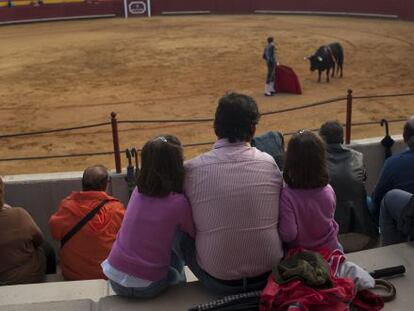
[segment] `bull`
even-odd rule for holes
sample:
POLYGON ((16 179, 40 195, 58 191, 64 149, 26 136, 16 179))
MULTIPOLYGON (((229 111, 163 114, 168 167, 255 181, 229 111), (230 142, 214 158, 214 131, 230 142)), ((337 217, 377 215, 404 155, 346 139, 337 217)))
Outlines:
POLYGON ((326 82, 329 82, 329 75, 332 68, 331 78, 335 76, 335 68, 336 70, 337 76, 340 70, 340 77, 344 76, 343 75, 343 67, 344 55, 342 46, 338 43, 330 43, 332 44, 322 46, 312 55, 309 57, 304 57, 310 61, 310 69, 313 73, 313 71, 318 70, 318 82, 322 81, 321 80, 321 73, 326 70, 326 82))

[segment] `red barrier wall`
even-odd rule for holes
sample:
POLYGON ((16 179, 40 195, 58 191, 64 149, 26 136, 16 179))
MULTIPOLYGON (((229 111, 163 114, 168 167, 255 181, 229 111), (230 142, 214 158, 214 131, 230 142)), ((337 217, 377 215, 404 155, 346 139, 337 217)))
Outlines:
POLYGON ((410 0, 348 0, 344 1, 336 0, 296 0, 292 1, 286 0, 276 2, 267 0, 257 0, 256 5, 257 9, 291 10, 294 11, 317 11, 338 12, 355 13, 378 14, 383 14, 398 15, 400 18, 414 21, 414 1, 410 0))
MULTIPOLYGON (((414 0, 302 0, 192 0, 151 0, 152 14, 157 15, 163 12, 180 11, 209 11, 213 14, 250 14, 257 10, 294 11, 310 11, 354 13, 377 14, 398 15, 402 19, 414 21, 414 0)), ((119 16, 123 16, 123 4, 122 0, 106 0, 96 3, 79 3, 49 4, 36 7, 29 6, 23 7, 0 7, 0 22, 19 20, 93 15, 112 14, 119 16)))
POLYGON ((160 14, 167 11, 186 11, 207 10, 214 14, 248 13, 252 13, 257 10, 294 11, 311 11, 334 12, 377 14, 398 15, 403 19, 414 20, 414 1, 410 0, 349 0, 345 1, 339 0, 242 0, 181 0, 177 1, 167 0, 152 0, 153 14, 160 14))
POLYGON ((52 4, 42 5, 35 7, 31 6, 5 7, 0 8, 0 22, 5 22, 29 20, 35 19, 56 18, 60 18, 82 16, 104 15, 111 14, 115 14, 119 16, 123 15, 123 9, 119 1, 104 1, 106 2, 92 3, 72 3, 52 4))

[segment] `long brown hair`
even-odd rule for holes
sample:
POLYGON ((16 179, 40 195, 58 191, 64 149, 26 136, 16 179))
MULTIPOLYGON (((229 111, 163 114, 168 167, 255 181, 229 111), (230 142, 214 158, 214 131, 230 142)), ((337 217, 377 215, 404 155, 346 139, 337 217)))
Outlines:
POLYGON ((180 142, 177 137, 170 135, 164 135, 155 138, 147 142, 144 146, 141 153, 141 170, 137 181, 138 191, 148 196, 161 197, 165 196, 172 192, 183 193, 184 172, 182 147, 180 142))
POLYGON ((329 176, 326 161, 326 152, 324 143, 322 142, 320 138, 310 131, 306 130, 301 130, 293 136, 289 142, 287 149, 283 175, 285 181, 291 188, 308 189, 323 187, 327 185, 329 181, 329 176))

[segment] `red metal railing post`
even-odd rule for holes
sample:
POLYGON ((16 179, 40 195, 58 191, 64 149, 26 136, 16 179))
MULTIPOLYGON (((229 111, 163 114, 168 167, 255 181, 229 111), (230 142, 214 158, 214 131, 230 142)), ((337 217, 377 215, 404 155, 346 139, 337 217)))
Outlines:
POLYGON ((348 88, 347 101, 346 120, 345 142, 346 144, 350 144, 351 138, 351 134, 352 116, 352 103, 353 99, 352 94, 352 90, 348 88))
POLYGON ((117 173, 121 173, 122 170, 121 165, 120 148, 119 144, 118 125, 116 117, 117 113, 113 112, 112 111, 111 116, 112 135, 113 139, 114 156, 116 171, 117 173))

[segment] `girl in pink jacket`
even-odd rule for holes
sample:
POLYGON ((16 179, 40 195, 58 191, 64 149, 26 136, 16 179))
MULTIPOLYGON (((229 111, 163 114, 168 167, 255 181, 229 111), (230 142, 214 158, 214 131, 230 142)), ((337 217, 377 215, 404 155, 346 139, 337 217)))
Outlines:
POLYGON ((328 184, 329 179, 326 161, 326 151, 323 143, 312 131, 302 130, 293 136, 289 142, 286 155, 286 160, 283 173, 284 180, 286 184, 281 192, 279 222, 279 233, 288 248, 300 247, 311 250, 318 250, 324 248, 335 250, 339 246, 337 237, 338 231, 338 225, 334 219, 336 203, 336 197, 332 187, 328 184))

